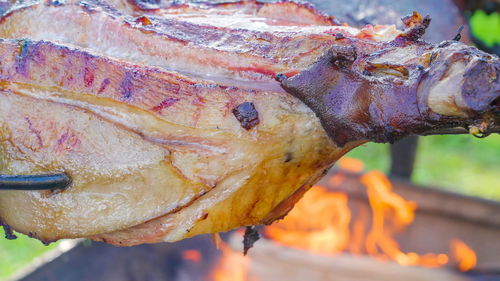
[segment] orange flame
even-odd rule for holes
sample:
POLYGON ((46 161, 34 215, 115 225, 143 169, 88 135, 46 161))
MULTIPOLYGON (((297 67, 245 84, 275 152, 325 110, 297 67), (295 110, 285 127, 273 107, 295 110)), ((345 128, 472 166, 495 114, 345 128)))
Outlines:
MULTIPOLYGON (((347 251, 353 254, 367 254, 379 258, 392 260, 403 266, 417 265, 427 267, 439 267, 449 263, 449 255, 429 253, 422 255, 411 252, 407 253, 401 250, 399 244, 393 237, 394 233, 411 224, 415 216, 416 204, 406 200, 392 191, 392 185, 388 178, 381 172, 373 171, 365 174, 361 177, 361 181, 366 187, 371 213, 367 207, 357 209, 355 220, 351 221, 353 215, 348 205, 348 196, 344 193, 330 191, 326 188, 321 186, 313 186, 296 205, 285 219, 263 229, 267 236, 279 244, 323 255, 332 255, 347 251), (369 222, 371 214, 371 225, 369 222)), ((213 274, 213 281, 246 281, 250 280, 248 273, 251 260, 240 252, 234 251, 219 239, 214 240, 220 242, 222 256, 213 274)), ((467 271, 473 268, 477 262, 475 252, 462 241, 455 239, 450 243, 452 256, 461 271, 467 271)), ((342 169, 358 173, 364 169, 364 163, 355 159, 345 158, 338 163, 342 169)), ((345 179, 345 175, 337 174, 328 179, 328 183, 332 186, 340 186, 345 179)))
MULTIPOLYGON (((413 222, 416 208, 416 203, 408 201, 392 191, 392 185, 388 178, 380 172, 374 171, 365 174, 361 177, 361 181, 367 188, 367 193, 371 209, 371 226, 368 230, 369 211, 360 209, 357 219, 351 223, 351 212, 348 205, 348 196, 343 193, 328 191, 325 187, 317 186, 311 188, 298 203, 285 219, 265 228, 266 235, 278 243, 286 246, 306 250, 312 253, 334 255, 346 250, 354 254, 368 253, 369 255, 383 259, 390 259, 403 266, 416 265, 430 267, 437 267, 445 265, 450 261, 448 255, 430 253, 422 255, 402 251, 397 241, 393 237, 395 231, 403 229, 413 222)), ((460 256, 457 260, 461 269, 467 270, 475 265, 474 252, 467 247, 454 242, 455 256, 460 256)), ((360 172, 363 168, 363 163, 355 159, 347 159, 340 162, 342 168, 354 172, 360 172)), ((339 186, 344 179, 340 173, 331 177, 328 181, 332 186, 339 186)))
POLYGON ((200 252, 196 250, 185 250, 182 254, 183 259, 193 262, 197 263, 201 261, 202 260, 202 256, 200 252))
POLYGON ((355 173, 359 173, 363 171, 365 166, 363 162, 357 159, 353 158, 344 157, 338 161, 337 166, 344 170, 349 171, 355 173))
POLYGON ((230 246, 224 243, 220 243, 220 250, 222 251, 222 255, 215 268, 213 272, 213 281, 249 281, 248 274, 250 263, 250 259, 246 256, 245 256, 240 252, 233 251, 230 246))
POLYGON ((416 203, 407 201, 396 193, 392 192, 392 185, 385 175, 377 171, 373 171, 367 173, 361 177, 361 182, 366 186, 370 205, 372 209, 372 226, 366 240, 366 249, 368 253, 374 256, 387 257, 395 261, 401 265, 417 265, 429 267, 435 267, 443 265, 448 262, 448 256, 444 254, 437 255, 432 253, 421 256, 415 253, 405 253, 401 251, 398 244, 393 238, 393 232, 387 223, 392 223, 396 228, 401 229, 412 223, 414 219, 414 214, 416 207, 416 203))
POLYGON ((347 204, 347 194, 330 192, 323 187, 315 186, 308 191, 301 200, 287 216, 285 220, 267 227, 264 232, 272 239, 281 244, 305 250, 319 254, 331 254, 338 253, 345 249, 349 240, 349 223, 351 218, 351 214, 347 204), (330 209, 335 209, 335 212, 331 212, 330 209))
POLYGON ((450 244, 451 246, 451 250, 453 254, 454 258, 458 263, 458 267, 461 271, 465 272, 470 270, 474 268, 477 262, 477 257, 475 252, 467 245, 462 241, 458 239, 453 239, 450 244))

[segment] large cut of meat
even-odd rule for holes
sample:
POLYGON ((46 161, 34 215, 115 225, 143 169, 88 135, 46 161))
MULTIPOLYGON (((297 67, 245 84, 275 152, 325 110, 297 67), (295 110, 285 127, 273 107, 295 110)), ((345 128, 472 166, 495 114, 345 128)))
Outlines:
POLYGON ((16 230, 47 242, 65 238, 87 237, 117 245, 131 245, 163 241, 174 241, 200 234, 224 231, 240 226, 268 223, 284 216, 301 196, 339 157, 366 141, 391 142, 408 135, 445 127, 472 126, 485 133, 498 122, 500 105, 499 59, 457 42, 448 41, 434 47, 420 40, 430 20, 415 14, 403 20, 408 29, 401 31, 392 26, 370 26, 360 29, 338 24, 335 19, 318 13, 309 5, 291 2, 265 3, 251 1, 214 4, 175 4, 159 1, 153 9, 144 2, 115 1, 106 3, 90 1, 65 2, 50 0, 17 7, 0 18, 0 100, 0 174, 40 174, 64 172, 71 176, 73 183, 65 191, 0 191, 0 220, 16 230))

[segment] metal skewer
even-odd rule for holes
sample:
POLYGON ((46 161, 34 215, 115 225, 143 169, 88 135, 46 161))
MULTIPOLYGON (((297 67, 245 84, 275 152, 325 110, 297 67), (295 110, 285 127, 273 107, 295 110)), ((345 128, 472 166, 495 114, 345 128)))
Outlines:
POLYGON ((68 187, 71 183, 71 178, 67 175, 63 173, 58 174, 42 175, 0 175, 0 190, 45 190, 64 189, 68 187))
MULTIPOLYGON (((446 129, 440 129, 427 132, 418 135, 422 136, 441 135, 455 135, 466 134, 470 134, 472 133, 468 130, 464 128, 448 128, 446 129)), ((488 128, 489 129, 485 132, 480 134, 481 135, 480 137, 484 136, 485 137, 492 134, 500 134, 500 129, 499 125, 494 127, 488 128)))

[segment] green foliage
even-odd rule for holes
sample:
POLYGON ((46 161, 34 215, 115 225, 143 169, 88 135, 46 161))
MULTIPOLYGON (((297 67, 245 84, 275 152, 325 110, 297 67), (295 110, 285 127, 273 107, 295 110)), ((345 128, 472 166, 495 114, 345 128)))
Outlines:
POLYGON ((483 197, 487 199, 500 200, 500 136, 496 135, 485 139, 477 139, 471 136, 439 136, 422 138, 419 147, 420 151, 417 159, 416 168, 413 179, 416 183, 437 186, 453 191, 462 193, 467 195, 483 197))
POLYGON ((482 11, 476 11, 471 18, 471 21, 470 21, 473 34, 482 41, 488 46, 492 46, 496 44, 500 44, 500 13, 493 13, 489 15, 482 11))
POLYGON ((39 241, 23 235, 15 234, 19 237, 15 240, 7 240, 3 238, 3 232, 0 230, 0 280, 3 280, 24 266, 25 266, 35 258, 39 256, 43 253, 55 247, 57 245, 52 243, 49 247, 44 245, 39 241))
POLYGON ((388 172, 390 164, 389 149, 389 145, 383 144, 372 143, 368 143, 349 152, 345 157, 350 157, 362 160, 365 164, 365 168, 368 170, 379 170, 384 172, 388 172))

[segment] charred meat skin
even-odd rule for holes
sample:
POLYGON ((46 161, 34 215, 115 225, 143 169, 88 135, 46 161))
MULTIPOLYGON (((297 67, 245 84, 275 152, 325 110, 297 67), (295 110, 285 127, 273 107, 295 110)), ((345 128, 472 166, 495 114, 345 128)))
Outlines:
POLYGON ((425 133, 435 128, 470 127, 480 125, 485 134, 492 130, 498 130, 499 119, 497 102, 500 97, 500 61, 498 57, 483 52, 455 41, 446 41, 435 46, 424 43, 420 39, 429 25, 430 19, 416 13, 402 19, 408 29, 390 42, 383 43, 380 51, 368 54, 355 47, 334 46, 309 69, 289 79, 284 75, 278 75, 277 79, 287 91, 306 103, 319 117, 324 128, 337 145, 342 146, 351 141, 367 140, 392 143, 406 136, 425 133), (406 57, 396 57, 404 53, 404 49, 409 50, 406 57))
POLYGON ((258 113, 253 104, 254 103, 248 102, 246 102, 241 104, 236 107, 232 111, 236 118, 241 124, 241 125, 244 129, 249 130, 254 127, 258 125, 260 121, 259 120, 258 113))
POLYGON ((500 62, 496 57, 483 53, 472 47, 466 47, 456 42, 448 42, 446 49, 434 48, 432 54, 437 57, 425 64, 401 65, 388 63, 374 64, 369 61, 373 58, 368 57, 364 60, 357 60, 355 48, 333 48, 310 69, 289 79, 279 75, 277 77, 285 89, 306 103, 319 116, 323 126, 337 145, 342 146, 351 141, 368 140, 376 142, 394 142, 409 135, 422 134, 436 128, 468 127, 485 123, 484 133, 493 128, 498 129, 498 115, 492 116, 500 110, 495 103, 500 95, 500 62), (448 78, 452 71, 459 71, 458 78, 452 81, 461 86, 448 96, 441 98, 447 100, 450 110, 441 111, 436 107, 432 109, 432 99, 439 99, 440 93, 432 89, 447 90, 440 88, 439 83, 448 78), (451 69, 453 63, 461 64, 465 69, 451 69), (385 72, 391 75, 382 78, 373 77, 385 72))
POLYGON ((440 127, 484 123, 486 129, 498 119, 498 58, 478 52, 459 43, 445 43, 436 47, 419 40, 430 20, 415 14, 405 20, 408 30, 400 31, 388 26, 368 26, 362 29, 336 25, 333 19, 317 14, 310 7, 288 2, 270 4, 248 1, 229 4, 164 6, 146 11, 125 1, 105 3, 90 1, 61 3, 41 2, 14 9, 0 20, 0 37, 12 39, 0 41, 1 64, 0 85, 0 151, 6 156, 1 165, 2 173, 31 173, 68 172, 75 180, 69 189, 56 195, 39 192, 3 192, 0 197, 0 218, 15 229, 46 241, 64 238, 85 237, 121 246, 178 240, 200 234, 224 231, 238 226, 268 223, 284 216, 301 196, 342 154, 367 141, 392 141, 406 135, 440 127), (49 24, 46 18, 59 18, 64 25, 49 24), (481 81, 481 92, 477 92, 474 80, 481 81), (283 8, 293 12, 282 17, 283 8))

